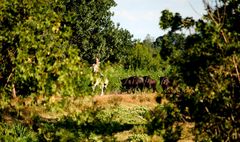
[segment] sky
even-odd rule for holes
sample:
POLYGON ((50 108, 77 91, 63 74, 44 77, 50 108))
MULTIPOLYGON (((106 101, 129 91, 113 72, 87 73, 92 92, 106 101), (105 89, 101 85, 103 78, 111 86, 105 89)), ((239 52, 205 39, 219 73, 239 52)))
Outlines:
POLYGON ((159 22, 161 14, 161 11, 167 9, 174 13, 178 12, 179 13, 180 13, 183 18, 186 17, 194 17, 192 18, 197 19, 201 18, 205 11, 204 12, 204 7, 202 1, 203 0, 114 0, 117 4, 117 6, 111 9, 114 13, 114 15, 112 18, 115 24, 119 23, 121 28, 127 29, 134 37, 134 39, 137 39, 144 40, 148 34, 154 39, 166 33, 166 31, 161 30, 159 26, 159 22))

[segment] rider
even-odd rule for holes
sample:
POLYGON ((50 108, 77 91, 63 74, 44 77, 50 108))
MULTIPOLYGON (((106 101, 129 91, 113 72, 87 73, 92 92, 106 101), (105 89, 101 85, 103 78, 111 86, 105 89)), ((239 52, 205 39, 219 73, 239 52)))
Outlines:
POLYGON ((101 85, 102 89, 102 91, 101 95, 103 95, 103 92, 106 88, 108 84, 108 79, 104 77, 104 76, 100 71, 100 62, 97 56, 96 58, 96 64, 95 62, 92 66, 92 73, 91 80, 93 84, 93 90, 95 90, 95 87, 99 85, 101 85))

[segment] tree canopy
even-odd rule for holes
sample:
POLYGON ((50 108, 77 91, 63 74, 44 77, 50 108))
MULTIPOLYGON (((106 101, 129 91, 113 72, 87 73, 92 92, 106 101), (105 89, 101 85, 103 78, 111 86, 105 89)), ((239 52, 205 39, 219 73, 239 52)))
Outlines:
MULTIPOLYGON (((167 35, 157 39, 156 44, 161 45, 161 51, 162 57, 169 56, 171 57, 169 62, 175 70, 171 75, 178 83, 179 89, 175 88, 175 90, 173 102, 177 104, 181 112, 185 115, 189 115, 196 124, 197 133, 202 135, 197 135, 197 139, 202 140, 219 140, 230 141, 235 140, 240 137, 236 135, 239 134, 239 115, 238 110, 239 106, 240 82, 239 68, 240 60, 240 46, 239 41, 240 37, 239 28, 240 14, 239 5, 240 3, 234 0, 218 0, 214 3, 204 0, 204 4, 207 12, 208 13, 198 20, 194 20, 191 18, 183 18, 177 13, 174 14, 168 10, 163 10, 159 25, 163 29, 169 29, 168 35, 173 35, 180 30, 194 28, 196 32, 188 34, 181 45, 175 46, 171 43, 175 43, 167 35), (177 56, 173 53, 180 53, 177 56)), ((174 36, 174 40, 179 39, 174 36)))
POLYGON ((110 18, 113 14, 109 9, 117 4, 112 0, 61 0, 57 1, 45 0, 35 0, 31 1, 25 0, 13 0, 7 1, 5 0, 1 2, 0 19, 0 61, 1 65, 0 72, 0 85, 2 91, 11 93, 13 89, 19 94, 24 95, 34 93, 51 94, 55 93, 64 94, 73 94, 79 88, 76 82, 80 82, 79 73, 87 63, 92 63, 96 56, 103 60, 110 60, 116 62, 121 60, 120 54, 125 51, 124 49, 132 45, 132 36, 129 32, 114 25, 110 18))

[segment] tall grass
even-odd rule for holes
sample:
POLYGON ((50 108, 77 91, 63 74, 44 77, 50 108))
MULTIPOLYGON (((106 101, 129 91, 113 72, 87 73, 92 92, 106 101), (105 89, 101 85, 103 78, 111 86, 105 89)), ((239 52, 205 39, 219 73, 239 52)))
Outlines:
POLYGON ((35 133, 27 127, 26 127, 20 123, 15 123, 9 124, 0 122, 0 141, 7 142, 15 142, 13 141, 20 142, 25 142, 32 141, 30 142, 38 141, 36 133, 35 133))

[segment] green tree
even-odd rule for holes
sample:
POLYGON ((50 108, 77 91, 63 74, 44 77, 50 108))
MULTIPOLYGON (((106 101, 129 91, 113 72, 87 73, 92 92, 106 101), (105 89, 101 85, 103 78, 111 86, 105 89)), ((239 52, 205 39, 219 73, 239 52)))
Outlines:
POLYGON ((0 58, 1 66, 0 70, 1 86, 2 91, 15 94, 15 90, 18 95, 27 95, 32 93, 43 94, 74 94, 78 87, 75 84, 80 75, 82 63, 78 55, 79 49, 73 44, 69 42, 73 34, 73 28, 68 26, 65 21, 67 19, 71 19, 72 15, 65 15, 66 9, 66 5, 64 5, 64 1, 27 1, 23 0, 19 1, 13 0, 8 1, 3 1, 1 5, 0 27, 1 31, 0 38, 1 43, 0 48, 0 58))
POLYGON ((184 47, 185 38, 184 34, 173 33, 169 32, 169 33, 162 36, 158 37, 154 43, 154 47, 160 49, 160 54, 162 59, 169 61, 170 63, 171 64, 177 60, 179 59, 179 57, 181 54, 184 47))
POLYGON ((124 63, 126 67, 134 70, 139 69, 145 70, 144 69, 157 71, 160 67, 161 69, 159 62, 160 64, 161 59, 158 53, 156 48, 152 48, 149 44, 140 43, 136 43, 135 47, 131 49, 129 53, 128 58, 124 63))
POLYGON ((99 57, 101 61, 109 60, 113 63, 117 63, 125 58, 122 53, 126 53, 128 48, 132 47, 133 43, 131 39, 132 35, 126 30, 119 28, 119 25, 115 26, 111 19, 112 13, 109 9, 117 4, 112 0, 62 0, 58 1, 40 0, 26 1, 28 0, 13 0, 7 1, 3 0, 0 6, 0 42, 0 61, 1 65, 0 72, 0 81, 1 91, 14 94, 25 95, 33 93, 42 94, 75 94, 87 88, 87 75, 89 71, 85 66, 94 61, 95 57, 99 57))
POLYGON ((128 47, 131 41, 132 35, 127 31, 119 28, 119 25, 115 26, 110 17, 114 14, 110 10, 111 7, 116 6, 116 3, 112 0, 80 0, 82 1, 76 0, 72 0, 65 3, 67 11, 64 13, 69 16, 65 19, 65 24, 73 28, 73 32, 71 42, 72 43, 78 46, 79 50, 79 56, 83 59, 90 63, 92 63, 95 59, 95 57, 99 57, 101 61, 106 60, 111 60, 115 62, 119 60, 119 57, 114 57, 117 52, 123 50, 119 48, 126 48, 122 46, 128 47))
POLYGON ((240 86, 239 65, 240 61, 239 26, 237 26, 240 21, 238 17, 240 17, 239 2, 232 0, 222 1, 224 0, 219 0, 214 3, 204 2, 207 13, 203 18, 193 22, 192 19, 186 18, 185 19, 175 15, 168 11, 164 11, 159 25, 164 29, 170 28, 170 33, 183 29, 194 28, 196 32, 187 36, 180 56, 173 56, 177 57, 173 65, 176 70, 176 74, 171 74, 172 79, 178 77, 179 88, 175 88, 172 93, 175 95, 170 96, 170 100, 178 106, 179 110, 184 116, 188 115, 195 124, 196 136, 196 140, 231 141, 240 139, 239 118, 240 114, 238 113, 239 103, 240 86), (189 20, 189 24, 184 24, 187 19, 189 20))
POLYGON ((131 33, 127 30, 119 27, 121 25, 117 25, 117 27, 113 28, 107 37, 108 45, 108 49, 109 47, 110 52, 108 52, 108 58, 105 59, 108 60, 112 63, 116 63, 123 64, 125 60, 129 60, 128 59, 129 52, 134 46, 135 41, 132 41, 132 37, 133 37, 131 33))

